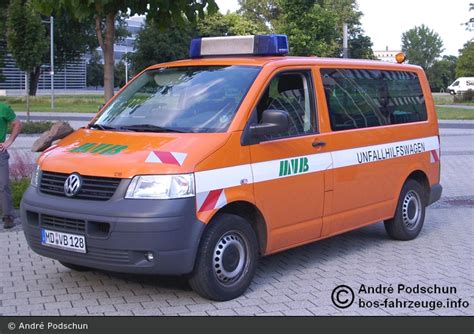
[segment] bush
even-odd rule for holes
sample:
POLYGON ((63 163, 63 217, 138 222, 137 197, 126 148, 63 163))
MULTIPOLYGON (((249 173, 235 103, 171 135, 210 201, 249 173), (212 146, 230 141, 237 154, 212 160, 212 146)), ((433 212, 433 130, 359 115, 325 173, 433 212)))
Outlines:
POLYGON ((11 187, 13 203, 14 208, 19 208, 21 200, 25 191, 26 191, 30 183, 30 178, 24 178, 19 180, 15 180, 11 182, 11 187))
POLYGON ((474 90, 470 89, 461 94, 462 95, 456 95, 454 98, 454 102, 458 102, 456 103, 463 102, 474 102, 474 90))
MULTIPOLYGON (((21 134, 39 134, 49 130, 52 126, 54 123, 50 121, 31 121, 29 122, 22 122, 22 125, 21 134)), ((11 133, 11 125, 8 130, 8 133, 11 133)))

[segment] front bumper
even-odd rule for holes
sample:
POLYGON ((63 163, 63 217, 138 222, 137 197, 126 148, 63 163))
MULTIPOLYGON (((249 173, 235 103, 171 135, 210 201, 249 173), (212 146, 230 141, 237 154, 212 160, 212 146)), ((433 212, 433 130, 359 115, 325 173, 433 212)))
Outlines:
POLYGON ((431 186, 429 200, 428 205, 430 205, 437 201, 441 198, 442 192, 442 188, 441 184, 435 184, 431 186))
POLYGON ((168 200, 133 200, 115 197, 105 202, 65 198, 43 194, 36 188, 30 187, 25 193, 21 205, 21 219, 27 241, 32 250, 41 255, 65 262, 108 271, 133 273, 175 275, 186 274, 192 271, 201 235, 206 225, 197 220, 195 198, 168 200), (41 245, 41 228, 86 236, 87 253, 83 254, 41 245), (145 257, 146 252, 153 252, 154 260, 150 262, 145 257))

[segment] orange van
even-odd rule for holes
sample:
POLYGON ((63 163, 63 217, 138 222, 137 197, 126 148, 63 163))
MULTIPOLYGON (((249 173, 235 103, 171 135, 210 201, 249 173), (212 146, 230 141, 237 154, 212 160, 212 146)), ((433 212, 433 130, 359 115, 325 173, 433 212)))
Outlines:
POLYGON ((67 267, 76 270, 94 269, 122 272, 187 276, 193 289, 202 296, 215 300, 229 300, 242 294, 250 284, 260 257, 383 221, 389 236, 399 240, 411 240, 419 234, 425 218, 425 208, 441 197, 439 135, 436 113, 426 76, 420 67, 371 61, 306 57, 287 57, 288 45, 285 35, 267 35, 196 39, 191 42, 190 59, 151 66, 135 77, 103 108, 87 127, 81 128, 45 151, 38 160, 38 167, 21 203, 21 218, 28 244, 37 253, 57 260, 67 267))

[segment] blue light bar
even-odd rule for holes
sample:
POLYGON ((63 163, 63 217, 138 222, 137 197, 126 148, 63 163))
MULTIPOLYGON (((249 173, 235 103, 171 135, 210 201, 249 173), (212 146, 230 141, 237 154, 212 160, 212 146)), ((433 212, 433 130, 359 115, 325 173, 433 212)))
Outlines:
POLYGON ((221 56, 244 55, 273 56, 280 56, 288 54, 289 51, 287 35, 273 34, 271 35, 237 36, 215 37, 210 37, 193 39, 191 42, 189 53, 190 58, 197 58, 209 56, 221 56))

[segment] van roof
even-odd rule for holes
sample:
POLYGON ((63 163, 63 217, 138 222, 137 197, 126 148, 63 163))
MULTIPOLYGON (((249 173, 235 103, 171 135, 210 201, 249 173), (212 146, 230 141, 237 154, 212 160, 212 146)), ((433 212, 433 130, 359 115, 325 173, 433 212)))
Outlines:
POLYGON ((255 56, 248 57, 209 57, 194 59, 188 59, 158 64, 149 67, 148 69, 164 67, 187 66, 235 65, 260 66, 265 66, 272 65, 276 66, 291 65, 308 65, 329 66, 346 65, 358 67, 376 67, 385 69, 402 70, 400 69, 411 70, 421 69, 419 68, 421 67, 413 65, 392 63, 373 60, 350 59, 334 58, 309 57, 281 56, 263 57, 255 56))

